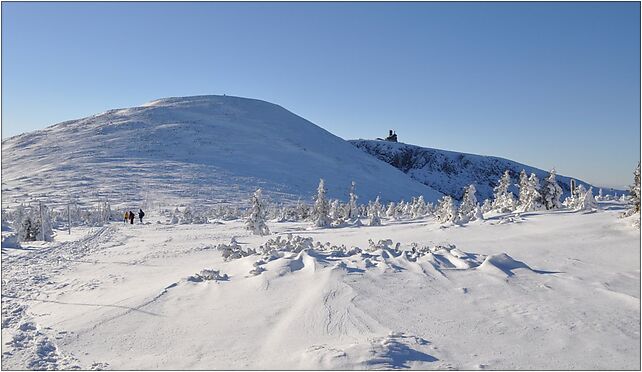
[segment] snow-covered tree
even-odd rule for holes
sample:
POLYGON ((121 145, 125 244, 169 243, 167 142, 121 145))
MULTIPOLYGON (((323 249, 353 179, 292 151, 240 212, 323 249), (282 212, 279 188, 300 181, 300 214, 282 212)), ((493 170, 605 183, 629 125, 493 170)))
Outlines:
POLYGON ((386 216, 390 219, 396 219, 397 217, 397 212, 396 205, 394 202, 390 202, 386 211, 386 216))
POLYGON ((574 193, 564 201, 563 205, 572 210, 577 211, 589 210, 596 209, 597 205, 591 187, 588 191, 581 183, 575 187, 574 193))
POLYGON ((16 231, 19 241, 53 241, 53 233, 49 210, 45 205, 40 204, 36 207, 27 209, 23 206, 17 207, 16 219, 14 222, 14 230, 16 231))
POLYGON ((259 187, 252 196, 250 201, 251 205, 247 218, 246 223, 246 229, 250 230, 253 234, 258 235, 269 235, 270 233, 269 229, 266 223, 266 208, 263 202, 262 197, 262 191, 259 187))
POLYGON ((457 211, 452 199, 450 196, 446 195, 439 200, 439 203, 435 214, 437 219, 440 223, 455 222, 457 215, 457 211))
POLYGON ((549 175, 542 183, 540 191, 541 200, 544 206, 547 210, 559 208, 561 207, 560 198, 563 192, 561 188, 556 181, 556 173, 554 169, 550 171, 549 175))
POLYGON ((354 219, 358 217, 358 212, 357 201, 358 197, 356 193, 356 185, 355 181, 352 181, 349 194, 349 198, 348 203, 346 206, 346 211, 345 213, 346 219, 350 220, 354 219))
POLYGON ((526 204, 528 198, 529 184, 529 178, 525 170, 523 168, 519 175, 519 183, 518 181, 519 194, 518 203, 520 206, 526 204))
POLYGON ((368 214, 370 221, 369 225, 372 226, 380 226, 381 224, 381 220, 380 216, 381 210, 381 205, 379 196, 378 195, 374 203, 369 207, 368 214))
POLYGON ((595 198, 593 194, 592 187, 589 187, 589 190, 585 192, 583 197, 582 202, 580 205, 581 210, 588 210, 597 209, 597 204, 595 198))
POLYGON ((629 188, 629 194, 627 200, 629 205, 629 209, 622 215, 626 217, 641 213, 640 212, 640 194, 641 190, 640 179, 640 161, 634 173, 634 180, 633 184, 629 188))
MULTIPOLYGON (((542 208, 541 197, 539 192, 540 188, 539 180, 535 173, 531 173, 531 174, 528 178, 526 183, 520 186, 520 198, 519 202, 518 211, 523 212, 538 210, 542 208)), ((521 185, 521 178, 520 183, 521 185)))
POLYGON ((397 204, 396 209, 396 214, 398 218, 402 218, 405 217, 404 213, 406 208, 405 207, 406 203, 403 199, 397 204))
POLYGON ((344 209, 339 200, 335 199, 330 204, 330 209, 329 216, 333 224, 336 223, 336 224, 340 224, 344 222, 343 219, 344 209))
POLYGON ((411 208, 411 214, 413 219, 420 218, 426 215, 426 204, 422 194, 414 201, 414 202, 411 208))
POLYGON ((329 208, 328 202, 326 199, 326 191, 323 179, 320 179, 319 185, 317 190, 317 194, 315 202, 312 213, 312 219, 316 227, 326 227, 330 225, 329 208))
POLYGON ((478 210, 479 206, 475 195, 476 191, 476 187, 472 184, 465 188, 464 194, 459 208, 458 213, 457 221, 461 223, 466 223, 473 220, 477 219, 478 215, 477 208, 478 210))
POLYGON ((485 199, 481 207, 481 211, 484 213, 490 212, 492 209, 492 201, 489 199, 485 199))
POLYGON ((508 170, 506 170, 501 178, 500 177, 499 183, 494 189, 494 194, 493 209, 494 209, 500 212, 510 212, 514 210, 516 205, 516 201, 514 195, 508 189, 511 184, 511 179, 510 174, 508 170))

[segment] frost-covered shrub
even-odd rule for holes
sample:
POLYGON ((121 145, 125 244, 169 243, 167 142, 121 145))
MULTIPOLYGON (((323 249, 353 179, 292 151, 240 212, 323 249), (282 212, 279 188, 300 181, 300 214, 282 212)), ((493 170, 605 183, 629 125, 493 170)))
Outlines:
POLYGON ((629 188, 629 194, 626 200, 629 204, 629 208, 623 215, 623 217, 631 216, 640 213, 640 193, 641 189, 640 182, 640 164, 639 162, 634 174, 634 183, 629 188))
POLYGON ((410 212, 413 219, 424 217, 427 213, 427 206, 423 197, 424 196, 419 196, 419 197, 415 199, 411 207, 411 211, 410 212))
POLYGON ((435 212, 435 216, 440 223, 455 222, 457 215, 457 211, 453 201, 450 196, 446 195, 440 199, 437 208, 435 212))
POLYGON ((542 207, 542 198, 540 192, 540 187, 539 180, 535 173, 531 173, 531 174, 524 184, 520 176, 520 192, 519 203, 517 211, 522 212, 540 210, 542 207))
POLYGON ((216 249, 220 251, 225 261, 228 261, 248 256, 256 253, 256 251, 250 248, 244 250, 238 242, 232 237, 230 244, 220 244, 216 246, 216 249))
POLYGON ((463 224, 479 219, 481 209, 479 206, 475 195, 476 191, 475 186, 472 184, 465 189, 463 198, 459 208, 458 213, 457 221, 463 224))
POLYGON ((326 199, 326 190, 324 184, 324 180, 320 179, 319 185, 317 190, 317 194, 314 206, 312 213, 312 219, 315 227, 328 227, 331 222, 329 215, 329 205, 326 199))
POLYGON ((358 197, 356 193, 356 182, 352 181, 350 190, 349 195, 349 200, 345 207, 345 217, 347 220, 351 220, 355 219, 359 217, 357 202, 358 197))
POLYGON ((484 213, 490 212, 492 209, 492 203, 490 199, 485 199, 481 207, 481 211, 484 213))
POLYGON ((314 248, 314 243, 312 238, 310 237, 305 238, 297 235, 287 234, 285 238, 278 236, 276 238, 270 239, 265 243, 259 247, 258 251, 265 255, 275 254, 279 252, 292 252, 297 253, 305 249, 309 249, 314 248))
POLYGON ((380 249, 387 250, 398 251, 399 247, 400 247, 400 243, 397 243, 393 248, 392 243, 394 242, 390 239, 379 240, 376 244, 373 240, 369 239, 368 240, 368 246, 367 251, 372 252, 376 251, 380 249))
POLYGON ((368 211, 368 216, 369 214, 370 221, 369 225, 372 226, 380 226, 381 224, 381 220, 380 216, 381 210, 381 205, 380 200, 378 195, 375 201, 370 207, 368 211))
POLYGON ((262 189, 257 189, 253 195, 251 199, 251 205, 246 222, 246 229, 250 230, 253 234, 258 235, 270 235, 269 229, 266 223, 266 209, 264 204, 262 200, 262 189))
POLYGON ((33 207, 26 207, 20 204, 16 209, 12 217, 13 220, 12 227, 19 241, 53 241, 53 231, 49 208, 44 205, 40 205, 33 207))
POLYGON ((563 205, 568 208, 575 211, 591 210, 597 208, 597 204, 594 197, 592 191, 592 187, 587 191, 583 185, 579 184, 575 189, 571 196, 566 198, 563 205))
POLYGON ((551 170, 548 177, 543 181, 540 191, 539 191, 543 205, 548 210, 553 209, 557 209, 561 207, 560 198, 563 192, 561 187, 557 184, 556 179, 556 174, 555 170, 551 170))
POLYGON ((194 275, 187 278, 188 281, 192 281, 197 282, 212 280, 219 281, 225 281, 229 279, 229 276, 226 274, 221 274, 219 270, 209 269, 203 269, 198 273, 194 275))
POLYGON ((510 174, 508 170, 506 170, 501 178, 500 177, 499 183, 494 189, 493 209, 502 212, 510 212, 514 210, 516 206, 516 201, 513 193, 508 190, 511 183, 511 179, 510 174))

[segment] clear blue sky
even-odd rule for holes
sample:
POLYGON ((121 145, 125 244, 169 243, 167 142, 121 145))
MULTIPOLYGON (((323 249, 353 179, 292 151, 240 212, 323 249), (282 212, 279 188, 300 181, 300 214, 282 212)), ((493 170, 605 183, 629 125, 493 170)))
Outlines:
POLYGON ((277 103, 345 139, 378 137, 395 128, 401 141, 424 146, 505 157, 542 168, 556 167, 559 172, 601 185, 628 185, 640 156, 640 3, 625 3, 20 3, 2 2, 2 138, 115 108, 135 106, 156 98, 208 94, 227 94, 261 99, 277 103))

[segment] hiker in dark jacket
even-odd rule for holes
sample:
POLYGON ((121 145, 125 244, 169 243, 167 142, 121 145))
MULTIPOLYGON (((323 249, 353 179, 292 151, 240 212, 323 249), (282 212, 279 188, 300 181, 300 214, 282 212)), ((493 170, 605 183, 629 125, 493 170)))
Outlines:
POLYGON ((130 224, 134 224, 135 214, 131 211, 129 211, 129 214, 130 224))
POLYGON ((143 218, 145 214, 142 210, 143 209, 139 209, 138 215, 140 220, 141 225, 143 222, 143 218))

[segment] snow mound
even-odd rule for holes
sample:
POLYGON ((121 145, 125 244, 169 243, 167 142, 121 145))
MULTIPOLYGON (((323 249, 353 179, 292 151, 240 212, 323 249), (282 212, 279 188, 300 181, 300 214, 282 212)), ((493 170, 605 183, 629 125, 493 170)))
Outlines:
POLYGON ((367 342, 348 345, 342 348, 319 345, 310 346, 303 355, 302 369, 308 366, 316 366, 320 369, 362 369, 388 370, 393 369, 427 369, 440 368, 433 365, 439 359, 429 354, 431 350, 430 342, 420 337, 410 336, 400 332, 390 332, 387 336, 373 337, 367 342))
POLYGON ((534 271, 530 267, 523 262, 515 260, 506 253, 502 253, 498 254, 492 255, 487 256, 483 262, 478 269, 485 272, 494 274, 498 274, 506 276, 511 276, 515 275, 514 270, 519 269, 526 269, 530 271, 534 271))

